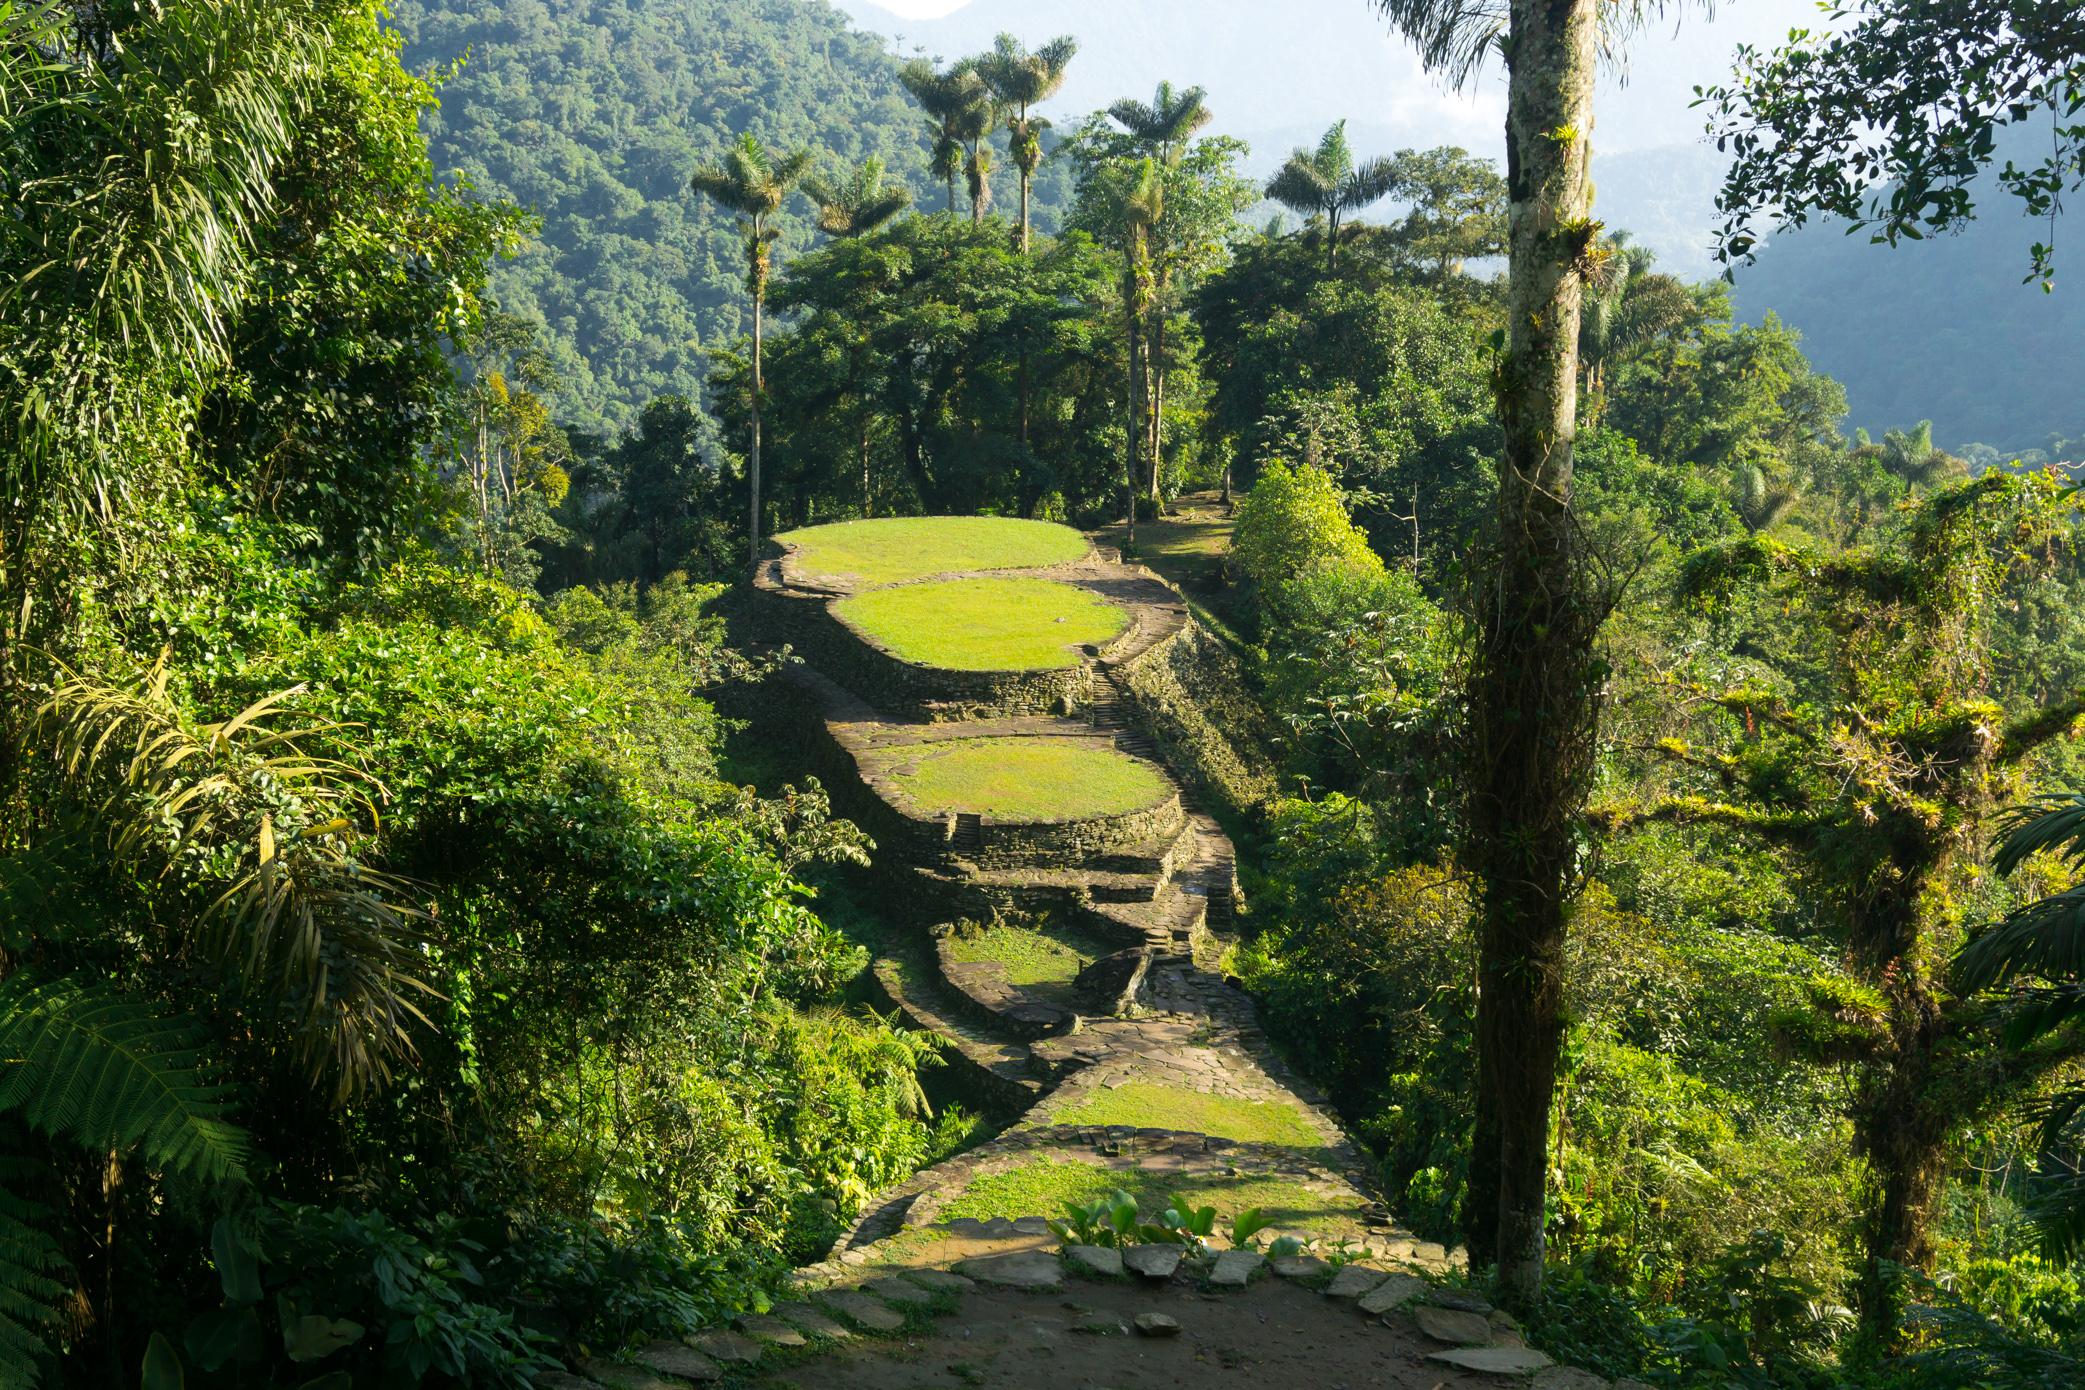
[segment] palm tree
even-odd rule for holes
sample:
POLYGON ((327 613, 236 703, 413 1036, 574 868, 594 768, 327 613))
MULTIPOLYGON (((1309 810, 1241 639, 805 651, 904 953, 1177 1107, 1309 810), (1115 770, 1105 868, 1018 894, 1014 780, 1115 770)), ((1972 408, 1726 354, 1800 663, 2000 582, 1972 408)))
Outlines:
MULTIPOLYGON (((806 177, 803 188, 818 208, 817 224, 820 230, 839 241, 869 234, 888 222, 910 204, 911 193, 901 185, 885 185, 883 160, 873 155, 862 162, 851 176, 835 185, 817 177, 806 177)), ((864 516, 874 516, 871 462, 871 412, 866 401, 861 402, 858 415, 859 453, 864 516)), ((850 386, 857 388, 864 374, 865 334, 859 325, 850 325, 851 340, 849 356, 850 386)))
POLYGON ((852 174, 835 183, 816 176, 806 176, 801 187, 817 207, 816 224, 820 231, 839 240, 860 236, 878 229, 910 205, 911 193, 905 186, 884 182, 885 165, 880 157, 871 156, 863 160, 852 174))
MULTIPOLYGON (((1131 168, 1119 170, 1116 204, 1123 231, 1125 262, 1123 288, 1128 347, 1128 426, 1125 457, 1128 498, 1126 543, 1134 550, 1139 453, 1152 443, 1144 424, 1143 412, 1148 408, 1148 366, 1143 357, 1143 327, 1155 296, 1150 249, 1151 232, 1162 221, 1164 210, 1164 184, 1155 161, 1148 156, 1131 168)), ((1154 480, 1158 466, 1155 452, 1149 460, 1154 480)))
MULTIPOLYGON (((1200 86, 1175 89, 1170 82, 1160 82, 1150 105, 1129 98, 1112 103, 1107 113, 1156 161, 1160 175, 1177 164, 1192 137, 1213 119, 1200 86)), ((1171 292, 1172 260, 1162 219, 1150 229, 1156 280, 1149 369, 1150 387, 1146 426, 1152 465, 1149 482, 1153 504, 1163 504, 1159 460, 1162 456, 1164 399, 1167 368, 1166 329, 1171 292)))
POLYGON ((989 108, 992 95, 973 66, 962 62, 943 72, 926 59, 913 59, 900 70, 899 79, 927 115, 933 142, 931 171, 947 188, 947 211, 954 212, 957 178, 966 171, 965 148, 989 134, 991 126, 979 107, 989 108), (983 121, 983 129, 973 136, 968 133, 983 121))
POLYGON ((1601 246, 1601 253, 1586 270, 1578 348, 1586 425, 1597 426, 1604 415, 1606 370, 1611 358, 1700 320, 1703 302, 1685 282, 1652 269, 1655 258, 1649 248, 1630 244, 1627 232, 1616 232, 1601 246))
POLYGON ((1427 66, 1466 86, 1495 47, 1510 54, 1505 134, 1512 188, 1508 222, 1508 335, 1495 386, 1504 438, 1493 554, 1477 588, 1477 641, 1470 674, 1466 856, 1481 889, 1477 1116, 1463 1221, 1473 1264, 1495 1264, 1504 1300, 1524 1312, 1539 1298, 1543 1275, 1547 1137, 1563 1028, 1562 953, 1583 860, 1581 828, 1597 742, 1600 672, 1594 645, 1602 616, 1572 508, 1579 322, 1584 279, 1599 226, 1591 217, 1590 145, 1597 54, 1664 0, 1376 0, 1379 11, 1416 46, 1427 66))
POLYGON ((779 233, 772 221, 788 197, 809 170, 812 156, 805 150, 776 157, 748 132, 728 151, 721 165, 699 167, 691 176, 691 190, 740 215, 748 263, 748 287, 754 306, 749 465, 749 539, 751 563, 759 563, 761 540, 761 453, 762 355, 764 300, 771 267, 770 246, 779 233))
POLYGON ((1326 220, 1327 272, 1336 268, 1336 255, 1342 221, 1349 214, 1386 196, 1395 184, 1397 173, 1394 161, 1380 156, 1356 165, 1346 138, 1344 119, 1328 129, 1314 152, 1297 148, 1264 189, 1267 196, 1303 216, 1319 215, 1326 220))
POLYGON ((1020 178, 1020 249, 1025 256, 1030 248, 1030 198, 1032 179, 1043 157, 1042 133, 1049 128, 1049 120, 1033 114, 1030 108, 1053 97, 1063 85, 1068 64, 1077 51, 1077 40, 1063 35, 1031 53, 1012 34, 999 34, 994 49, 979 60, 977 72, 1006 111, 1010 153, 1020 178))
POLYGON ((1175 90, 1170 82, 1161 82, 1156 89, 1153 102, 1148 105, 1133 99, 1118 100, 1108 108, 1108 115, 1121 125, 1163 165, 1175 164, 1191 137, 1208 124, 1212 116, 1205 103, 1205 89, 1195 86, 1175 90))

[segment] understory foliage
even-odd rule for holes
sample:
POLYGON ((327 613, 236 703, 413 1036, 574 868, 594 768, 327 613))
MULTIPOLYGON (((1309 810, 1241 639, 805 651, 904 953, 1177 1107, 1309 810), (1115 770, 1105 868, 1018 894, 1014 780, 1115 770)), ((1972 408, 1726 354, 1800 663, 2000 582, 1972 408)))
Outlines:
MULTIPOLYGON (((798 872, 816 862, 863 862, 870 846, 812 784, 765 801, 718 778, 723 721, 703 693, 755 672, 725 645, 715 590, 686 582, 704 522, 662 510, 635 583, 542 596, 526 590, 572 461, 536 390, 550 383, 485 299, 489 257, 512 246, 524 219, 436 180, 416 127, 434 93, 404 71, 374 4, 294 5, 188 4, 0 8, 0 175, 13 216, 0 236, 0 456, 7 496, 0 545, 0 1269, 0 1382, 84 1385, 518 1384, 570 1354, 688 1332, 760 1303, 774 1271, 820 1250, 867 1195, 915 1168, 940 1139, 918 1079, 932 1045, 839 1002, 863 955, 817 918, 798 872)), ((652 466, 633 443, 624 472, 652 466)))

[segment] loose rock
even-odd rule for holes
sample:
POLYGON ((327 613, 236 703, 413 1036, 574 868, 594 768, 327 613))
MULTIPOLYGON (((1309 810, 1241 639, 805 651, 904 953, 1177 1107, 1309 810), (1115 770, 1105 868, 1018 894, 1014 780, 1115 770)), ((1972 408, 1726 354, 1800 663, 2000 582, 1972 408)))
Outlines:
POLYGON ((580 1363, 580 1369, 595 1381, 611 1390, 679 1390, 675 1386, 640 1368, 596 1359, 588 1359, 580 1363))
POLYGON ((1161 1244, 1146 1244, 1131 1247, 1122 1253, 1123 1261, 1127 1268, 1149 1279, 1160 1280, 1171 1278, 1178 1268, 1183 1253, 1180 1247, 1161 1244))
POLYGON ((1073 1245, 1066 1248, 1065 1258, 1074 1267, 1091 1273, 1108 1277, 1120 1277, 1124 1271, 1123 1253, 1118 1249, 1089 1245, 1073 1245))
MULTIPOLYGON (((848 1340, 852 1335, 848 1329, 809 1304, 797 1302, 786 1302, 775 1305, 773 1315, 800 1331, 813 1337, 830 1340, 848 1340)), ((750 1324, 764 1319, 750 1317, 741 1319, 741 1329, 760 1336, 750 1324)))
POLYGON ((1388 1277, 1386 1272, 1358 1265, 1349 1264, 1340 1268, 1325 1291, 1326 1296, 1337 1299, 1356 1299, 1374 1290, 1388 1277))
POLYGON ((1276 1275, 1286 1279, 1305 1279, 1328 1271, 1331 1267, 1329 1263, 1315 1256, 1303 1255, 1284 1257, 1271 1261, 1271 1267, 1276 1275))
POLYGON ((1434 1287, 1426 1301, 1437 1307, 1469 1312, 1482 1316, 1490 1316, 1495 1310, 1491 1303, 1479 1296, 1465 1290, 1443 1287, 1434 1287))
POLYGON ((884 1277, 867 1281, 863 1286, 864 1290, 894 1305, 914 1307, 929 1305, 935 1301, 935 1295, 913 1283, 893 1277, 884 1277))
POLYGON ((1484 1346, 1492 1341, 1494 1331, 1486 1319, 1471 1312, 1420 1305, 1412 1309, 1413 1317, 1421 1332, 1436 1341, 1462 1346, 1484 1346))
POLYGON ((1415 1300, 1427 1291, 1427 1284, 1415 1276, 1393 1273, 1374 1289, 1360 1298, 1356 1304, 1363 1312, 1373 1315, 1386 1314, 1415 1300))
POLYGON ((1137 1332, 1141 1335, 1157 1338, 1174 1337, 1180 1335, 1182 1328, 1176 1320, 1166 1314, 1154 1312, 1145 1312, 1136 1316, 1135 1325, 1137 1332))
POLYGON ((682 1344, 660 1341, 644 1347, 638 1354, 639 1360, 649 1369, 664 1375, 674 1376, 697 1383, 715 1382, 722 1378, 722 1371, 710 1358, 682 1344))
POLYGON ((955 1293, 971 1290, 976 1287, 974 1281, 949 1271, 933 1269, 909 1269, 902 1272, 902 1277, 917 1285, 936 1292, 955 1293))
POLYGON ((1251 1278, 1266 1261, 1259 1251, 1244 1249, 1226 1250, 1217 1257, 1210 1279, 1212 1286, 1244 1288, 1251 1278))
POLYGON ((1461 1348, 1428 1354, 1428 1360, 1469 1370, 1499 1375, 1518 1376, 1548 1368, 1554 1364, 1551 1358, 1539 1351, 1522 1347, 1498 1347, 1487 1346, 1461 1348))
POLYGON ((760 1345, 748 1338, 728 1331, 712 1331, 687 1339, 689 1345, 709 1357, 728 1364, 749 1366, 758 1362, 762 1353, 760 1345))
POLYGON ((1024 1251, 967 1260, 958 1265, 960 1272, 979 1282, 1014 1288, 1056 1288, 1064 1278, 1062 1264, 1054 1255, 1039 1251, 1024 1251))
POLYGON ((905 1318, 887 1306, 859 1292, 850 1290, 826 1294, 823 1299, 826 1305, 857 1326, 871 1331, 892 1332, 904 1327, 905 1318))
POLYGON ((766 1345, 794 1348, 806 1345, 806 1337, 796 1327, 771 1316, 750 1315, 740 1317, 737 1322, 738 1329, 766 1345))

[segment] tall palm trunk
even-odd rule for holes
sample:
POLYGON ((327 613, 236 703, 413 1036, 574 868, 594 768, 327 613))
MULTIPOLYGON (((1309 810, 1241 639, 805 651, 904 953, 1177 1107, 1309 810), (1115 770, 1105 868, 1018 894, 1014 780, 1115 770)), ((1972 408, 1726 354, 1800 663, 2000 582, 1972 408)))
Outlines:
POLYGON ((1031 248, 1030 217, 1030 206, 1032 171, 1022 165, 1018 168, 1019 180, 1020 216, 1019 249, 1023 257, 1027 256, 1031 248))
POLYGON ((1588 169, 1598 0, 1511 0, 1507 134, 1510 245, 1509 346, 1495 383, 1505 442, 1497 505, 1497 557, 1477 600, 1478 642, 1471 672, 1469 854, 1482 883, 1477 1120, 1464 1221, 1473 1262, 1496 1263, 1504 1300, 1523 1312, 1539 1297, 1543 1269, 1547 1134, 1562 1030, 1562 951, 1578 857, 1576 824, 1587 790, 1597 716, 1596 613, 1586 589, 1571 508, 1582 265, 1593 240, 1588 169))
POLYGON ((762 401, 764 384, 762 367, 764 316, 764 294, 768 268, 766 249, 756 230, 751 272, 754 310, 749 465, 749 547, 750 563, 757 566, 761 552, 762 401))
POLYGON ((1148 446, 1150 461, 1150 495, 1155 514, 1163 504, 1161 472, 1162 468, 1163 415, 1166 368, 1165 343, 1166 318, 1163 293, 1161 289, 1153 315, 1151 360, 1149 373, 1151 384, 1148 426, 1148 446))
POLYGON ((1136 507, 1139 489, 1139 466, 1143 431, 1140 410, 1140 399, 1143 368, 1140 355, 1140 310, 1138 306, 1136 244, 1133 237, 1125 269, 1124 288, 1126 315, 1128 370, 1126 388, 1127 424, 1125 434, 1126 546, 1133 551, 1135 544, 1136 507))

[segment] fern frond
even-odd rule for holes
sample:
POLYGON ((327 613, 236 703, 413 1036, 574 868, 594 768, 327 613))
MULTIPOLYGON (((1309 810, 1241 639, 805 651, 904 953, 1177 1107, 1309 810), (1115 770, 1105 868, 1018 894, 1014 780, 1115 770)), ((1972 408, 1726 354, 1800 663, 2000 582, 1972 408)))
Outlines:
POLYGON ((150 1164, 206 1180, 243 1179, 249 1148, 247 1134, 229 1120, 231 1091, 202 1079, 196 1027, 189 1020, 164 1018, 110 988, 24 970, 0 980, 0 1112, 15 1112, 33 1130, 96 1148, 137 1146, 150 1164))
POLYGON ((0 1156, 0 1384, 30 1386, 37 1384, 48 1355, 48 1329, 57 1321, 68 1286, 59 1278, 68 1270, 52 1230, 59 1218, 52 1208, 23 1194, 31 1190, 36 1170, 19 1157, 0 1156))

